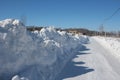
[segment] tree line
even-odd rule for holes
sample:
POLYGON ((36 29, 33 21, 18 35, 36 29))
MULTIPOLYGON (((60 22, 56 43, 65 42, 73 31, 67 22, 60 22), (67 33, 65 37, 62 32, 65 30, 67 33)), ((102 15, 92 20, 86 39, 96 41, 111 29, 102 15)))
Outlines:
MULTIPOLYGON (((76 31, 78 32, 76 33, 83 33, 84 35, 93 36, 99 36, 112 37, 120 37, 120 31, 112 31, 110 32, 104 31, 104 27, 100 27, 99 30, 100 31, 90 30, 83 28, 66 28, 68 29, 55 28, 58 32, 58 29, 60 31, 64 31, 69 32, 69 30, 73 31, 71 30, 76 31)), ((43 28, 45 27, 31 26, 27 26, 27 30, 29 31, 33 31, 38 30, 39 31, 43 28)))

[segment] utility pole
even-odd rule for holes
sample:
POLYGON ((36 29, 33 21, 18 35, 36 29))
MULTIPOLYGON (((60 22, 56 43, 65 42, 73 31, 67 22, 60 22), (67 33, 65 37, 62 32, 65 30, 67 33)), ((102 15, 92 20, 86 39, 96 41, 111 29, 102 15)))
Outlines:
POLYGON ((118 13, 119 10, 120 12, 120 8, 118 8, 112 15, 105 19, 103 21, 99 28, 101 34, 104 35, 102 33, 104 32, 105 37, 107 34, 104 30, 104 28, 103 24, 104 24, 109 20, 117 13, 118 13))
POLYGON ((99 31, 100 35, 103 35, 104 29, 104 27, 102 23, 99 28, 99 31))

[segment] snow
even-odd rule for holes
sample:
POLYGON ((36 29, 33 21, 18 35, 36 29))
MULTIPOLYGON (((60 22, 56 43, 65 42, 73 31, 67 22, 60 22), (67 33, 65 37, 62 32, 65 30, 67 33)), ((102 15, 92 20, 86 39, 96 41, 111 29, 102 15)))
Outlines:
POLYGON ((111 51, 114 56, 119 57, 120 57, 120 38, 106 37, 102 37, 98 36, 100 37, 95 37, 93 38, 97 40, 95 41, 97 41, 105 48, 109 50, 107 51, 111 51))
POLYGON ((29 80, 27 78, 21 77, 21 78, 17 75, 16 75, 11 79, 14 80, 29 80))
POLYGON ((18 20, 14 19, 5 19, 7 20, 0 21, 0 66, 0 79, 3 80, 46 80, 54 80, 55 78, 60 72, 69 60, 78 50, 78 49, 82 49, 83 45, 82 44, 87 42, 88 40, 88 38, 83 36, 73 36, 65 32, 56 31, 53 27, 44 28, 40 31, 36 31, 32 32, 26 31, 26 29, 24 25, 18 20))
POLYGON ((2 21, 0 21, 0 27, 8 27, 18 25, 23 25, 19 20, 15 19, 6 19, 2 21))
POLYGON ((52 27, 42 28, 41 31, 35 31, 31 32, 26 30, 25 26, 19 20, 13 19, 5 19, 7 20, 0 21, 0 80, 52 80, 102 80, 120 80, 120 68, 119 70, 120 64, 119 66, 120 62, 115 56, 120 56, 120 38, 100 37, 95 37, 81 36, 77 35, 73 36, 64 31, 57 31, 52 27))
POLYGON ((91 41, 87 44, 84 44, 85 48, 81 51, 81 49, 78 54, 74 55, 74 56, 67 64, 56 79, 57 80, 120 80, 120 63, 117 58, 113 56, 111 52, 110 52, 101 45, 100 44, 97 40, 96 38, 90 37, 89 36, 89 41, 91 41))

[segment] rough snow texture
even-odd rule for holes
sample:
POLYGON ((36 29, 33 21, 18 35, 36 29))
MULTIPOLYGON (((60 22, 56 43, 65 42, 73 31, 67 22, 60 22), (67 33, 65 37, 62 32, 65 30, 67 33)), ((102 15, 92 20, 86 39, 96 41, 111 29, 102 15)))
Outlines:
POLYGON ((94 39, 95 39, 102 45, 107 49, 113 53, 113 55, 118 56, 120 57, 120 38, 116 38, 108 37, 94 37, 94 39))
POLYGON ((17 75, 13 77, 12 80, 29 80, 29 79, 22 77, 21 78, 17 75))
POLYGON ((70 35, 65 32, 56 31, 55 29, 51 27, 47 28, 44 28, 40 31, 28 32, 24 26, 19 20, 11 19, 7 19, 3 21, 0 21, 0 66, 0 80, 39 80, 54 80, 56 75, 60 72, 71 56, 75 54, 73 53, 78 50, 77 49, 82 47, 82 44, 80 43, 86 43, 87 39, 87 37, 73 36, 70 35))
POLYGON ((85 44, 85 47, 88 49, 79 52, 74 58, 69 61, 65 67, 61 72, 57 78, 55 79, 58 80, 120 80, 120 63, 117 58, 112 55, 111 52, 110 52, 101 45, 97 41, 90 37, 89 40, 91 41, 87 44, 85 44), (83 55, 80 54, 82 53, 83 55))

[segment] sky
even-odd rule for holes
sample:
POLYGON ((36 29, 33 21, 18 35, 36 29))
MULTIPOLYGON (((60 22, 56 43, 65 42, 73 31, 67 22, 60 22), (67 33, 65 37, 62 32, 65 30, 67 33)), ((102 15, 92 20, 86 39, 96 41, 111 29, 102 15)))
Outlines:
POLYGON ((20 19, 24 19, 26 25, 35 26, 52 26, 60 28, 86 28, 92 30, 99 30, 100 25, 103 24, 103 26, 104 26, 104 30, 109 31, 115 31, 120 30, 120 9, 117 13, 104 23, 104 25, 103 23, 104 20, 108 18, 119 8, 120 8, 120 0, 0 0, 0 20, 3 20, 9 18, 20 19))

